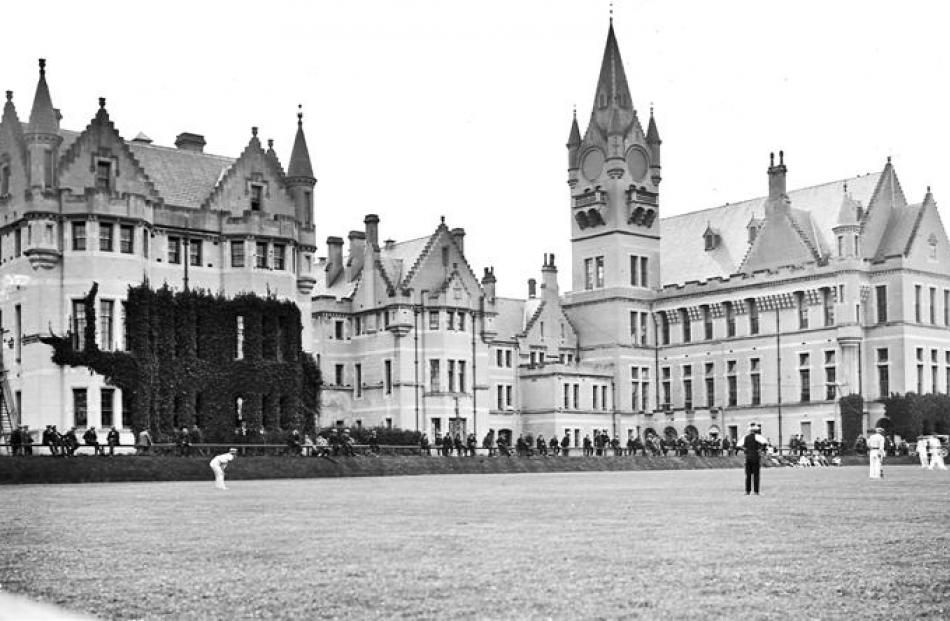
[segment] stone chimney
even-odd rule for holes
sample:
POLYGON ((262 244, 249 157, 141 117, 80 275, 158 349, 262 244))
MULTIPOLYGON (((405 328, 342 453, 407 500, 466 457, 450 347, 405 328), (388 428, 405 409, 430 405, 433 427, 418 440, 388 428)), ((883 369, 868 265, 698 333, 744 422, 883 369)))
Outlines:
POLYGON ((784 152, 779 150, 779 163, 776 167, 774 160, 774 153, 770 153, 770 165, 768 170, 769 182, 769 199, 777 199, 786 195, 786 177, 787 169, 784 163, 784 152))
POLYGON ((496 279, 494 275, 494 268, 485 267, 484 270, 484 275, 481 281, 482 286, 485 293, 486 300, 489 304, 494 302, 496 293, 495 289, 496 285, 496 279))
POLYGON ((326 239, 328 251, 326 270, 327 274, 326 280, 327 286, 332 285, 334 281, 338 278, 343 268, 343 261, 342 254, 343 240, 339 237, 331 236, 326 239))
POLYGON ((528 281, 528 296, 530 300, 536 297, 536 279, 530 278, 528 281))
POLYGON ((384 241, 384 248, 387 250, 391 250, 394 248, 395 244, 395 240, 391 239, 388 239, 384 241))
POLYGON ((364 232, 360 231, 350 231, 348 235, 349 246, 347 268, 347 280, 353 281, 362 268, 366 244, 366 236, 364 232))
POLYGON ((557 297, 559 293, 557 279, 557 270, 554 259, 554 253, 549 254, 545 254, 544 263, 542 269, 542 295, 546 298, 553 296, 557 297))
POLYGON ((378 249, 378 229, 379 217, 375 214, 369 214, 364 217, 365 231, 365 236, 367 247, 372 250, 378 249))
POLYGON ((206 145, 206 141, 202 135, 187 132, 183 132, 176 137, 175 145, 178 149, 183 150, 197 152, 201 153, 206 145))
POLYGON ((462 228, 453 228, 450 232, 452 238, 462 254, 464 254, 464 244, 465 230, 462 228))

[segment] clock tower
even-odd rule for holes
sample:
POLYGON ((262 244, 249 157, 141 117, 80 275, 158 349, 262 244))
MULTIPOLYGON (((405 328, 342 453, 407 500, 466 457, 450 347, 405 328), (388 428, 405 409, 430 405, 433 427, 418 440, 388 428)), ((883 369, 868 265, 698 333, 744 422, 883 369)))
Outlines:
POLYGON ((589 122, 582 138, 575 113, 567 146, 569 154, 568 182, 571 194, 570 212, 572 232, 572 292, 610 288, 655 289, 659 287, 659 226, 660 140, 652 108, 646 132, 633 104, 611 19, 602 63, 589 122))

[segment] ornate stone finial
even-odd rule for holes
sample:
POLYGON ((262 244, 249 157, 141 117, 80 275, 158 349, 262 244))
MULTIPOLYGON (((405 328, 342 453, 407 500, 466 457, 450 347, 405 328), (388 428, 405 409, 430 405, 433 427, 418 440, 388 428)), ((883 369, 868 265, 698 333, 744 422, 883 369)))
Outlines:
POLYGON ((273 149, 274 140, 272 139, 268 139, 267 144, 268 142, 268 147, 269 149, 273 149))
POLYGON ((770 155, 770 167, 774 166, 774 152, 771 152, 770 155))
POLYGON ((7 90, 6 93, 6 100, 8 101, 12 101, 13 95, 13 91, 11 90, 7 90))
POLYGON ((251 129, 253 138, 254 137, 257 137, 258 133, 258 128, 257 126, 253 126, 251 129))
POLYGON ((298 104, 298 110, 297 114, 298 122, 298 126, 302 125, 303 112, 302 111, 302 104, 298 104))
POLYGON ((106 105, 106 98, 104 97, 99 97, 98 100, 99 103, 99 107, 104 109, 106 105))
POLYGON ((843 189, 845 195, 846 194, 848 193, 848 184, 846 180, 843 185, 843 189))
POLYGON ((46 59, 40 57, 39 62, 40 76, 45 75, 45 73, 46 59))
POLYGON ((613 1, 611 1, 609 5, 609 16, 610 22, 612 25, 613 15, 613 1))
POLYGON ((927 194, 930 194, 931 192, 931 187, 929 184, 927 187, 927 194))
POLYGON ((650 113, 651 119, 654 115, 654 104, 651 100, 650 105, 650 113))
POLYGON ((440 216, 440 220, 443 225, 445 224, 445 216, 443 215, 444 216, 440 216))
POLYGON ((889 154, 887 157, 887 163, 890 164, 891 162, 891 157, 889 154))

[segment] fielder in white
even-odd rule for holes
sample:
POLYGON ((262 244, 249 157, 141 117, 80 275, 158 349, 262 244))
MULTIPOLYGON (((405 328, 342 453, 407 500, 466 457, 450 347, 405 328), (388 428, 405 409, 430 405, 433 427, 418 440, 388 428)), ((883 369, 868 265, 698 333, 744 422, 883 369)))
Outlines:
POLYGON ((883 435, 884 428, 876 428, 867 441, 869 452, 870 474, 870 478, 875 479, 883 478, 883 462, 885 454, 885 439, 883 435))
POLYGON ((216 456, 210 461, 210 465, 215 477, 215 486, 217 489, 226 490, 225 481, 224 483, 225 470, 228 465, 235 457, 237 453, 237 448, 231 448, 228 452, 216 456))
POLYGON ((942 470, 946 470, 947 468, 944 462, 943 447, 940 439, 936 436, 931 436, 928 441, 928 445, 930 452, 930 462, 928 468, 932 471, 935 467, 942 470))
POLYGON ((928 457, 928 451, 927 449, 929 441, 929 436, 919 436, 916 446, 916 450, 921 464, 921 468, 929 468, 928 457))

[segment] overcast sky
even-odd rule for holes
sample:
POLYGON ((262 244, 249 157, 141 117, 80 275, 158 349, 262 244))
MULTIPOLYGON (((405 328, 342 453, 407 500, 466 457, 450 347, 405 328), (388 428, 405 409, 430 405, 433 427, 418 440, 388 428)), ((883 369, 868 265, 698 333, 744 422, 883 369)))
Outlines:
MULTIPOLYGON (((467 257, 477 273, 494 264, 501 296, 524 296, 526 278, 538 277, 544 252, 557 253, 562 290, 569 287, 569 208, 565 148, 574 104, 584 132, 589 115, 608 26, 608 0, 544 0, 285 2, 21 2, 4 5, 4 60, 0 68, 0 90, 13 90, 21 119, 28 117, 37 75, 36 58, 45 57, 54 105, 62 109, 64 128, 81 130, 96 112, 98 96, 106 96, 110 115, 126 140, 143 131, 158 144, 172 145, 177 134, 187 130, 205 135, 208 152, 237 157, 257 125, 262 138, 272 138, 286 168, 294 135, 297 103, 304 105, 306 133, 318 183, 315 194, 318 255, 325 254, 324 238, 361 228, 365 213, 380 215, 380 238, 407 239, 431 234, 443 214, 449 227, 465 227, 467 257)), ((702 1, 616 0, 615 27, 635 105, 644 120, 653 101, 663 145, 661 214, 675 214, 763 195, 769 151, 785 149, 790 189, 879 170, 891 154, 909 201, 918 202, 931 184, 938 204, 950 203, 950 150, 947 21, 949 11, 940 1, 702 1)))

